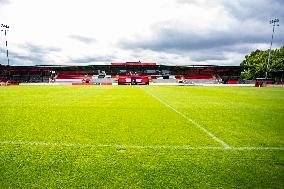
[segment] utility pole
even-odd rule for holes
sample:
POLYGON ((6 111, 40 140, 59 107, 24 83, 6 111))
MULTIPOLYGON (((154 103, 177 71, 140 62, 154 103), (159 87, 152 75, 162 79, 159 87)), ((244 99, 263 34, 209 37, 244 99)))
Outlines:
POLYGON ((271 54, 271 50, 273 42, 274 34, 275 30, 275 26, 279 26, 279 19, 275 18, 275 19, 270 20, 270 24, 273 24, 272 36, 270 46, 268 58, 266 69, 265 76, 265 81, 267 84, 268 72, 270 62, 271 54))
POLYGON ((7 32, 9 28, 9 26, 4 24, 1 24, 1 31, 4 31, 5 35, 6 43, 6 50, 7 64, 9 67, 9 56, 8 47, 7 36, 7 32))

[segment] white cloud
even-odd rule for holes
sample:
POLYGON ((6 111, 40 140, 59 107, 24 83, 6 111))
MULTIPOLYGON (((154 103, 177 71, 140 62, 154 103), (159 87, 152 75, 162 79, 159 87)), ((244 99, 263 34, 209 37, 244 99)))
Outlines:
MULTIPOLYGON (((181 46, 173 52, 159 50, 122 48, 122 43, 131 41, 134 43, 143 41, 152 42, 158 41, 162 37, 160 31, 170 30, 177 35, 180 33, 194 33, 200 36, 207 36, 202 39, 210 39, 212 32, 217 36, 216 33, 231 33, 233 28, 239 32, 252 33, 258 34, 262 23, 248 20, 245 23, 236 17, 237 12, 233 12, 235 5, 229 6, 221 0, 214 1, 206 0, 23 0, 1 0, 0 5, 0 22, 11 25, 8 34, 9 48, 11 52, 11 62, 15 64, 41 64, 41 60, 46 64, 64 64, 77 63, 73 60, 90 60, 91 64, 114 61, 134 61, 138 60, 145 61, 154 61, 165 64, 196 64, 217 63, 239 64, 241 58, 244 54, 233 50, 223 53, 226 59, 211 60, 210 58, 218 57, 211 53, 208 60, 204 57, 199 59, 203 61, 194 61, 194 56, 196 57, 198 53, 185 49, 181 46), (46 51, 40 53, 41 58, 35 58, 40 54, 31 50, 26 44, 30 44, 42 48, 46 48, 46 51), (255 30, 245 31, 241 31, 243 27, 237 26, 246 26, 250 28, 258 28, 255 30), (23 57, 34 57, 38 62, 26 59, 20 59, 23 57), (19 57, 13 60, 13 54, 19 57), (55 48, 59 49, 56 51, 49 50, 55 48)), ((3 32, 0 39, 0 48, 4 48, 3 32)), ((265 48, 264 42, 257 46, 258 43, 250 46, 265 48)), ((189 40, 186 38, 181 38, 181 40, 189 40)), ((237 4, 238 9, 242 4, 237 4)), ((203 56, 201 51, 198 56, 203 56)), ((264 29, 267 34, 268 29, 264 29)))

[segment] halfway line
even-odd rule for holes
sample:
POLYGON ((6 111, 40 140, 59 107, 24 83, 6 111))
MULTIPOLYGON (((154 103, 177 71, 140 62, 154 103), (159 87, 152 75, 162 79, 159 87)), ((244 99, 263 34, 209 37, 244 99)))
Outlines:
POLYGON ((59 146, 67 147, 98 148, 107 148, 128 149, 164 149, 185 150, 210 150, 231 151, 284 151, 284 147, 232 147, 228 148, 222 147, 216 147, 206 146, 202 147, 182 146, 149 146, 129 145, 108 144, 90 144, 70 143, 59 143, 45 142, 41 142, 15 141, 0 141, 0 145, 18 145, 39 146, 54 146, 61 147, 59 146))

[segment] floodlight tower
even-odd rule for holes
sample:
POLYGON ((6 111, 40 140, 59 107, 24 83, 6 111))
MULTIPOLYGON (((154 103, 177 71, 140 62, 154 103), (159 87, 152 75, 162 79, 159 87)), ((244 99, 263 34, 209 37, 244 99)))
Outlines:
POLYGON ((8 47, 7 36, 7 32, 9 28, 9 26, 4 24, 1 24, 1 31, 4 31, 5 35, 6 43, 6 50, 7 64, 9 67, 9 58, 8 47))
POLYGON ((268 71, 270 62, 271 54, 271 50, 273 42, 274 34, 275 30, 275 26, 279 26, 279 19, 275 18, 275 19, 270 20, 270 24, 274 25, 273 26, 273 29, 271 41, 270 46, 268 58, 266 69, 265 76, 265 80, 267 83, 268 71))

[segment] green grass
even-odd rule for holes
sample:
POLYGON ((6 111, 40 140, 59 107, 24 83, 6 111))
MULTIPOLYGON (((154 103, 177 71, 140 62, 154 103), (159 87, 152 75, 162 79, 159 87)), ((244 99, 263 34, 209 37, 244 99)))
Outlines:
POLYGON ((165 86, 33 86, 21 86, 19 87, 0 87, 0 188, 207 188, 211 187, 226 188, 284 188, 284 88, 197 87, 165 86), (195 125, 197 124, 206 129, 232 148, 228 150, 220 143, 195 125), (238 147, 256 147, 243 150, 238 147), (192 123, 189 119, 193 120, 196 124, 192 123))

